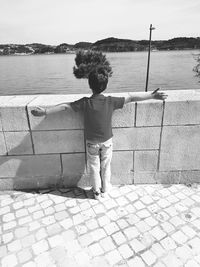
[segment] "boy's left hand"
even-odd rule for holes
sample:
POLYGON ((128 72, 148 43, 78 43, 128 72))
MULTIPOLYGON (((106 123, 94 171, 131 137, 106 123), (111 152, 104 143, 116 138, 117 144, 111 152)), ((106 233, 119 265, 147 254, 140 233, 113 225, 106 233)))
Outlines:
POLYGON ((32 115, 37 116, 45 116, 46 114, 46 110, 44 108, 40 107, 36 107, 35 109, 31 110, 32 115))
POLYGON ((158 88, 151 93, 152 97, 152 99, 163 100, 165 100, 166 99, 168 95, 163 92, 159 92, 157 91, 161 89, 159 88, 158 88))

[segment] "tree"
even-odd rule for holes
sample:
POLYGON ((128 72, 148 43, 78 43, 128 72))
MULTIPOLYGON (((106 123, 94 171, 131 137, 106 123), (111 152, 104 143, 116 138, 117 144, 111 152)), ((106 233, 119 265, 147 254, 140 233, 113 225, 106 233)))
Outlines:
POLYGON ((199 77, 200 77, 200 54, 197 58, 197 62, 199 63, 195 66, 193 70, 194 70, 195 73, 196 71, 196 76, 199 77))
POLYGON ((73 74, 74 74, 76 78, 88 78, 90 72, 97 67, 103 67, 107 72, 110 77, 112 76, 112 67, 111 67, 109 62, 106 58, 106 55, 103 55, 102 52, 98 52, 89 50, 89 51, 80 50, 76 53, 75 62, 76 66, 73 67, 73 74))

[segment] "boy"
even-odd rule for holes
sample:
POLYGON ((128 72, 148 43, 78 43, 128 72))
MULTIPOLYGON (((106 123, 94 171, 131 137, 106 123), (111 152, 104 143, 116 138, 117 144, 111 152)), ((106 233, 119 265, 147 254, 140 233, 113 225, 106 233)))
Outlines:
POLYGON ((90 72, 88 79, 89 85, 92 91, 92 97, 84 97, 71 103, 62 103, 51 108, 45 109, 38 107, 30 112, 35 116, 41 116, 46 115, 60 111, 69 109, 73 109, 75 112, 80 111, 84 113, 84 124, 86 140, 87 164, 88 172, 91 178, 94 195, 95 199, 100 199, 100 197, 105 197, 111 186, 110 182, 111 174, 112 144, 112 126, 111 128, 112 115, 114 110, 123 108, 124 104, 134 101, 140 101, 150 99, 164 100, 167 96, 164 92, 158 92, 159 88, 152 93, 149 92, 145 94, 141 93, 137 93, 129 94, 125 97, 115 97, 109 96, 105 97, 102 93, 106 88, 108 83, 108 74, 103 67, 98 67, 90 72))

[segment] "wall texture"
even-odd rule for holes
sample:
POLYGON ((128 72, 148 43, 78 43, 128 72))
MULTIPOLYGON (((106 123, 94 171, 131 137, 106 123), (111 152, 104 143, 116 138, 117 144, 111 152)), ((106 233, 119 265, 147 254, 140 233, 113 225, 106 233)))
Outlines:
MULTIPOLYGON (((112 166, 112 184, 150 183, 184 183, 199 182, 200 172, 200 90, 185 90, 183 91, 167 91, 168 97, 165 102, 152 100, 126 104, 122 110, 115 111, 113 118, 114 148, 112 166)), ((46 188, 55 186, 87 186, 91 184, 86 171, 86 162, 83 120, 81 114, 70 111, 64 111, 44 117, 33 117, 30 110, 36 106, 49 107, 64 102, 70 102, 78 99, 84 95, 35 95, 25 96, 0 96, 0 103, 0 189, 17 189, 46 188)), ((109 94, 124 97, 125 93, 109 94)))

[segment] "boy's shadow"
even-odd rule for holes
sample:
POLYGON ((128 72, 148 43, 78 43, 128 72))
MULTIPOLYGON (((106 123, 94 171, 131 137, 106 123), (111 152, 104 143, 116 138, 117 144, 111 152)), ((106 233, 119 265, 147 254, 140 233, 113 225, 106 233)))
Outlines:
MULTIPOLYGON (((65 145, 71 147, 72 147, 72 152, 65 150, 65 146, 60 153, 56 147, 54 152, 49 150, 48 145, 49 141, 44 144, 49 152, 37 153, 37 149, 34 145, 35 138, 35 134, 39 133, 45 139, 45 130, 41 130, 48 122, 49 126, 62 117, 61 122, 68 115, 63 111, 55 114, 51 114, 46 118, 40 118, 33 128, 33 125, 30 131, 18 132, 9 132, 7 131, 3 132, 5 143, 6 141, 7 153, 4 155, 0 156, 0 168, 1 172, 0 176, 1 182, 1 190, 13 189, 16 190, 22 190, 26 191, 44 189, 56 190, 64 188, 72 187, 72 190, 75 186, 79 193, 74 194, 74 198, 81 195, 86 197, 91 194, 81 188, 91 185, 88 179, 86 169, 86 164, 85 149, 81 151, 73 151, 73 144, 70 144, 71 140, 65 140, 65 145), (12 145, 15 143, 15 138, 19 140, 17 145, 12 145), (56 165, 54 161, 54 160, 56 158, 56 165)), ((59 129, 49 130, 53 132, 50 139, 55 137, 55 144, 60 136, 55 134, 61 130, 59 129)), ((33 107, 31 107, 25 110, 30 121, 39 118, 30 118, 33 107)), ((41 143, 44 139, 42 139, 38 141, 41 143)), ((73 116, 77 116, 75 113, 73 116)))
POLYGON ((92 189, 84 188, 83 188, 76 186, 77 187, 63 188, 58 188, 54 187, 46 189, 26 189, 20 190, 21 192, 28 193, 43 195, 45 195, 45 194, 58 196, 70 199, 80 199, 78 200, 85 199, 94 199, 94 195, 92 189))

